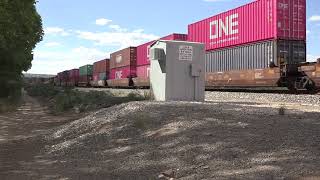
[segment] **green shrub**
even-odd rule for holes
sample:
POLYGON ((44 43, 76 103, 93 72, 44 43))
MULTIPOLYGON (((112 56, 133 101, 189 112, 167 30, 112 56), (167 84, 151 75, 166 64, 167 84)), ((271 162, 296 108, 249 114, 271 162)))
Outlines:
POLYGON ((37 97, 43 97, 48 98, 56 96, 60 91, 60 90, 52 85, 48 84, 38 84, 36 85, 28 86, 25 88, 30 96, 37 97))
POLYGON ((120 104, 125 103, 132 101, 141 101, 146 100, 146 98, 136 93, 131 93, 124 97, 119 97, 115 95, 108 91, 96 91, 84 92, 77 90, 68 88, 64 89, 60 89, 55 87, 51 85, 36 85, 26 88, 30 96, 41 97, 47 99, 52 99, 53 103, 51 105, 54 113, 69 111, 73 109, 77 112, 82 112, 89 111, 101 108, 105 108, 120 104))

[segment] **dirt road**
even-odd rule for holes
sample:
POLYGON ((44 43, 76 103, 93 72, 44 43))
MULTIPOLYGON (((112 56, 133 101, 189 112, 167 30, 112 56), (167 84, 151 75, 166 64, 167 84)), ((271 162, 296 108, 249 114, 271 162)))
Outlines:
POLYGON ((46 143, 43 138, 49 129, 59 126, 79 118, 79 115, 57 116, 51 115, 46 107, 42 106, 38 101, 28 96, 25 96, 22 105, 15 112, 0 114, 0 179, 4 180, 7 179, 52 179, 53 176, 45 174, 41 167, 45 163, 50 163, 41 158, 46 143))

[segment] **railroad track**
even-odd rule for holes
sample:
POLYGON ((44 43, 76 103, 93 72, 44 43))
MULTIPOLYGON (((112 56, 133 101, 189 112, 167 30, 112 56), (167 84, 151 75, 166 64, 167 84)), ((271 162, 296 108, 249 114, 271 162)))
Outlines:
MULTIPOLYGON (((285 88, 247 88, 227 89, 216 89, 210 88, 212 89, 206 89, 207 92, 234 92, 253 93, 257 93, 276 94, 307 94, 320 95, 320 91, 316 92, 312 92, 304 91, 293 92, 285 88)), ((128 88, 103 88, 83 87, 79 87, 76 89, 87 91, 93 90, 100 91, 111 91, 115 92, 119 91, 120 92, 125 91, 129 91, 134 90, 144 92, 144 91, 148 91, 150 89, 128 88)))

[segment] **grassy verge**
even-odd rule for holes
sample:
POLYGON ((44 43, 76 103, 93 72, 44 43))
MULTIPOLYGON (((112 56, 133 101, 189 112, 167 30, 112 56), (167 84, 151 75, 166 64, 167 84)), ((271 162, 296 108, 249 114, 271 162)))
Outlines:
POLYGON ((68 89, 58 88, 51 85, 37 85, 26 88, 27 91, 30 96, 40 98, 46 101, 51 108, 53 113, 58 113, 70 111, 74 111, 77 113, 86 112, 98 109, 110 107, 116 105, 123 103, 134 101, 141 101, 146 100, 146 97, 139 95, 140 94, 131 93, 124 97, 118 97, 108 91, 102 92, 96 91, 84 92, 73 89, 68 89))

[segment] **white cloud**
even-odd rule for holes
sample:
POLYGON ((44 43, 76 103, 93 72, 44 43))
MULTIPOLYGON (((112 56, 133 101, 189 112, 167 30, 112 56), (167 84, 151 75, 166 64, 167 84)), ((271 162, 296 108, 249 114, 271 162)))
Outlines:
POLYGON ((307 61, 309 62, 313 62, 317 61, 318 58, 320 58, 320 55, 315 55, 307 54, 307 61))
POLYGON ((124 32, 129 31, 127 29, 123 28, 122 28, 118 25, 110 25, 109 28, 118 32, 124 32))
POLYGON ((34 59, 32 67, 27 73, 44 74, 56 74, 59 72, 70 69, 77 68, 83 65, 90 64, 102 59, 108 58, 110 53, 101 51, 97 49, 84 47, 81 46, 73 49, 68 52, 64 52, 42 51, 35 51, 34 55, 34 59))
POLYGON ((139 29, 129 32, 118 31, 116 32, 96 32, 98 33, 93 32, 77 31, 78 35, 79 38, 92 41, 96 43, 97 45, 110 46, 120 46, 120 48, 124 48, 130 46, 136 46, 145 42, 160 38, 158 36, 151 34, 144 33, 143 29, 139 29))
POLYGON ((309 20, 309 21, 316 22, 320 21, 320 15, 314 15, 310 17, 309 20))
POLYGON ((58 27, 47 27, 45 28, 44 29, 44 33, 47 35, 51 34, 56 35, 66 36, 70 35, 70 33, 62 28, 58 27))
POLYGON ((111 22, 113 21, 108 19, 102 18, 98 19, 97 19, 95 23, 97 24, 95 25, 104 26, 110 23, 111 22))
POLYGON ((308 29, 306 32, 307 35, 311 33, 310 29, 309 31, 308 29))
POLYGON ((62 45, 60 43, 56 42, 47 42, 49 43, 45 43, 44 46, 47 47, 56 47, 62 45))

